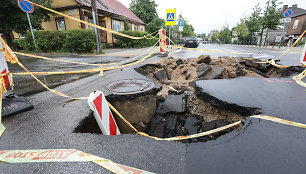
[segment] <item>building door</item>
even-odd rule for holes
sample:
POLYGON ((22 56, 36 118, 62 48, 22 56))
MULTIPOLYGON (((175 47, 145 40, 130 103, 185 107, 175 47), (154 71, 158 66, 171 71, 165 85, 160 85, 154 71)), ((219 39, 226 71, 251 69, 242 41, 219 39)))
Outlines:
MULTIPOLYGON (((105 44, 107 43, 107 32, 102 30, 100 30, 100 38, 102 43, 105 44)), ((106 28, 106 22, 104 21, 99 21, 99 26, 106 28)))

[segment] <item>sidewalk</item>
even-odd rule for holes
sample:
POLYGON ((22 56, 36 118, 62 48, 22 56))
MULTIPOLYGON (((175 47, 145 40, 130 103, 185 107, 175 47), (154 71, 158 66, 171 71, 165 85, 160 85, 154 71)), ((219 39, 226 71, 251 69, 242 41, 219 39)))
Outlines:
MULTIPOLYGON (((105 54, 100 54, 95 56, 137 56, 142 54, 146 54, 144 53, 152 47, 147 47, 145 48, 121 48, 107 49, 103 50, 105 54)), ((153 51, 158 47, 156 46, 151 49, 151 50, 147 52, 147 54, 153 51)), ((156 53, 160 52, 159 51, 159 49, 154 52, 156 53)))

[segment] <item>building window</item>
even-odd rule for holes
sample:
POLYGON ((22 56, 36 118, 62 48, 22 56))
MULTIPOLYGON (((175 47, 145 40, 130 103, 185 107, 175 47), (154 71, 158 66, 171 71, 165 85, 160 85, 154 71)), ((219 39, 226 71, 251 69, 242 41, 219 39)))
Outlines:
POLYGON ((139 26, 138 25, 134 25, 134 31, 138 31, 139 26))
POLYGON ((300 20, 295 20, 293 25, 292 29, 297 29, 299 21, 300 20))
POLYGON ((66 30, 65 21, 63 17, 61 18, 57 18, 55 19, 57 30, 66 30))
POLYGON ((120 22, 121 21, 113 20, 113 30, 118 32, 121 31, 121 26, 120 22))

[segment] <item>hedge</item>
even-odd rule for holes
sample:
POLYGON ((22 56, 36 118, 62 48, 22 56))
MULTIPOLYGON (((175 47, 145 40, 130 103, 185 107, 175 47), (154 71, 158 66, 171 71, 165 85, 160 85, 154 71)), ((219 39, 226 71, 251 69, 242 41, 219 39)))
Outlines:
MULTIPOLYGON (((116 38, 116 43, 114 44, 118 47, 125 48, 139 48, 152 46, 159 40, 158 38, 148 39, 139 39, 137 40, 131 39, 117 35, 114 35, 115 40, 116 38)), ((142 37, 149 34, 150 33, 145 32, 133 31, 124 31, 120 33, 126 34, 132 36, 138 37, 142 37)))
MULTIPOLYGON (((55 31, 35 31, 34 33, 37 46, 39 51, 44 52, 68 52, 87 53, 94 52, 96 48, 95 36, 93 30, 84 30, 80 29, 80 30, 55 31)), ((25 39, 23 40, 19 40, 17 41, 18 45, 18 47, 24 50, 29 51, 34 51, 35 49, 32 38, 31 33, 26 33, 25 35, 25 39)))

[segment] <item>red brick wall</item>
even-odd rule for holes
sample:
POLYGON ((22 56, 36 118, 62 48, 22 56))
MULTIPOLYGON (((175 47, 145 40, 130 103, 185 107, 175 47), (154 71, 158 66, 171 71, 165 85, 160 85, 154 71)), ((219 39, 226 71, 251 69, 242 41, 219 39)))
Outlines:
POLYGON ((301 16, 293 18, 292 19, 288 26, 288 30, 287 35, 297 35, 301 34, 305 31, 306 27, 306 14, 301 16), (293 27, 294 22, 295 20, 299 20, 298 27, 296 29, 292 29, 293 27))

